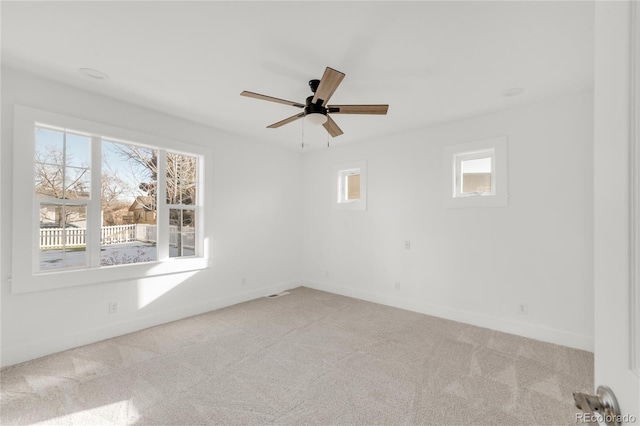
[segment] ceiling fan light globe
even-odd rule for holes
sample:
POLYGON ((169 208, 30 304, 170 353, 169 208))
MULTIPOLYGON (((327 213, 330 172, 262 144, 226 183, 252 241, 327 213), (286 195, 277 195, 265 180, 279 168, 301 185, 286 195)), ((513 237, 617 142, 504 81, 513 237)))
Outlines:
POLYGON ((307 123, 314 125, 318 125, 326 123, 328 119, 326 115, 325 114, 317 113, 310 113, 305 116, 305 119, 307 123))

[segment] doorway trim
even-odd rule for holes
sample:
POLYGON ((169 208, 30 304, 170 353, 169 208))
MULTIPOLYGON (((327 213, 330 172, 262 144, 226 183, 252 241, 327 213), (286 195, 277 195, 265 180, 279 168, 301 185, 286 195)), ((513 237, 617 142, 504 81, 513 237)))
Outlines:
POLYGON ((640 8, 636 2, 631 2, 631 49, 630 80, 631 93, 629 110, 630 114, 630 162, 629 166, 630 174, 630 186, 629 190, 630 210, 630 279, 629 283, 630 305, 630 368, 635 374, 640 376, 640 251, 640 113, 640 8))

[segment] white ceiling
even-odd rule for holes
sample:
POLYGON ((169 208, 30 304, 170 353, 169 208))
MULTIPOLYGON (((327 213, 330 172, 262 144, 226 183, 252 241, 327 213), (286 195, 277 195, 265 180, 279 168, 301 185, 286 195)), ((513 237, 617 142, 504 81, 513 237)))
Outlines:
MULTIPOLYGON (((331 140, 336 145, 370 140, 418 128, 591 88, 593 83, 593 2, 229 2, 124 2, 2 2, 2 64, 101 94, 256 139, 298 150, 303 132, 302 119, 278 129, 265 129, 268 125, 299 112, 298 108, 239 96, 242 89, 303 103, 310 93, 307 80, 321 77, 326 65, 343 72, 347 75, 331 100, 332 104, 389 103, 388 116, 344 115, 333 116, 345 134, 331 140), (109 80, 97 81, 78 73, 81 67, 95 68, 109 75, 109 80), (503 97, 505 89, 522 86, 526 91, 518 97, 503 97)), ((323 128, 303 127, 307 147, 325 147, 327 138, 323 128)))

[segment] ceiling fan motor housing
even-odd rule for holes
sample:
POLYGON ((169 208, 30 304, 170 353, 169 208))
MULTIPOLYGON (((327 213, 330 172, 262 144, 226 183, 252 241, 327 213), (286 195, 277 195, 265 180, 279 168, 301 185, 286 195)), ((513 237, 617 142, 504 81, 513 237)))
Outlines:
POLYGON ((314 96, 310 96, 306 98, 306 100, 305 115, 314 114, 319 114, 326 115, 327 113, 327 108, 323 107, 324 106, 317 104, 312 103, 313 97, 314 96))

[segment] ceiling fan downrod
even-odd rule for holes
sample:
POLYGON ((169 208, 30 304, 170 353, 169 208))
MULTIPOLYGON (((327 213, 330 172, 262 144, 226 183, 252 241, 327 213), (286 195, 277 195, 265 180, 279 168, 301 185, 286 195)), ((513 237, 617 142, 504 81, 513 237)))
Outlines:
POLYGON ((311 79, 313 80, 309 80, 309 84, 311 91, 315 94, 318 87, 320 83, 320 80, 316 79, 311 79))

